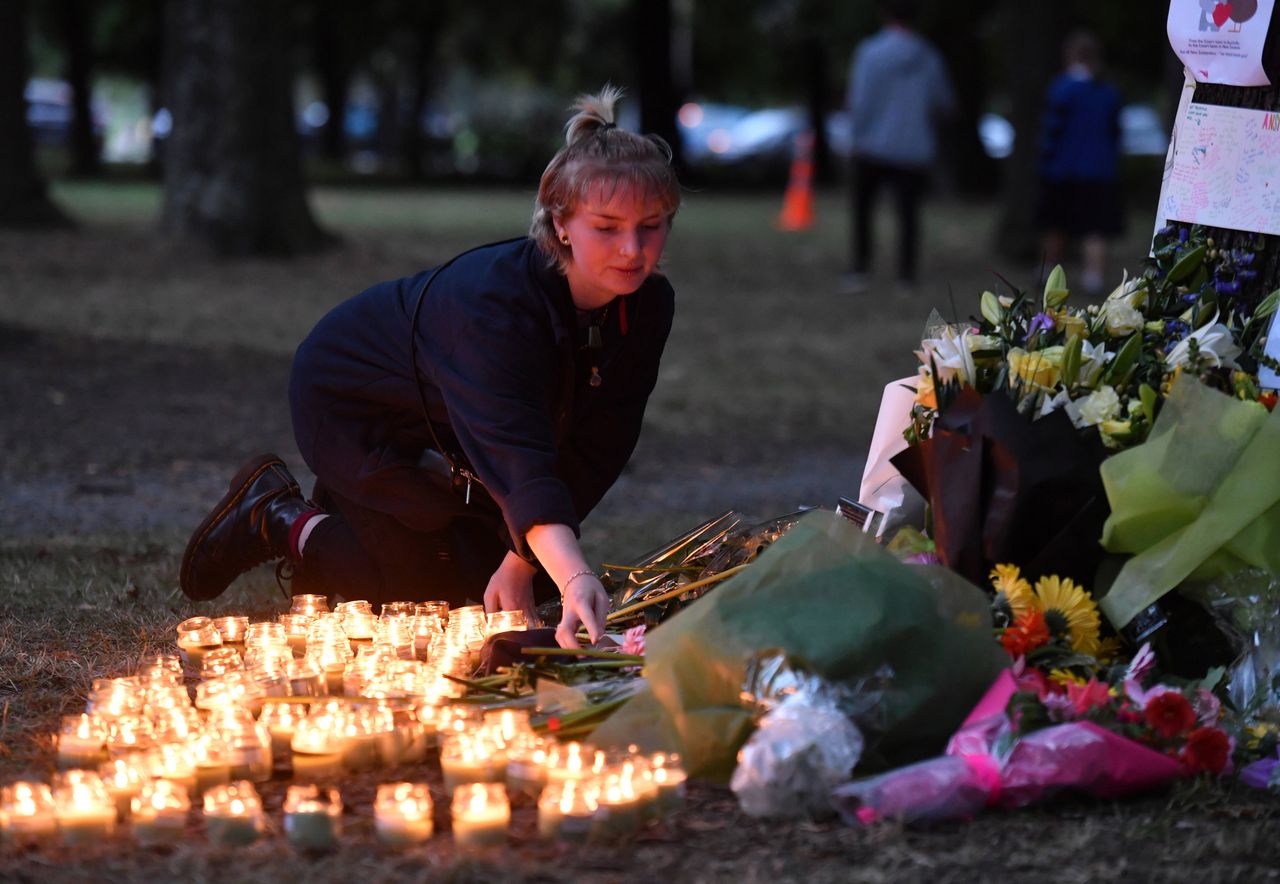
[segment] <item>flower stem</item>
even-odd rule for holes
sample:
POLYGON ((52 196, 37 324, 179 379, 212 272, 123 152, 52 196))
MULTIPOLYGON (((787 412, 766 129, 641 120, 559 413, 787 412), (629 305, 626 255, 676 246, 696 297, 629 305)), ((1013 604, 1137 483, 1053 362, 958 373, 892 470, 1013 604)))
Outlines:
POLYGON ((653 597, 611 613, 606 618, 606 623, 615 622, 626 618, 641 610, 679 596, 691 591, 726 579, 749 567, 750 563, 744 563, 703 579, 679 586, 653 597))
POLYGON ((643 658, 635 655, 629 655, 607 650, 595 649, 558 648, 522 648, 522 654, 533 656, 571 656, 604 659, 615 661, 629 661, 633 663, 643 662, 643 658))

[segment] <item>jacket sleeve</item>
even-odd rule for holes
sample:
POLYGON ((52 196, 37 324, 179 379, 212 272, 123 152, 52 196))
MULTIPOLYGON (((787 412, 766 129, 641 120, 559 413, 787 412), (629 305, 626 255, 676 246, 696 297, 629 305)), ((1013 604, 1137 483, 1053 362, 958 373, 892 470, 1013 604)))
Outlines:
POLYGON ((561 449, 560 472, 571 492, 578 519, 584 519, 614 484, 632 455, 638 440, 648 399, 656 384, 660 361, 673 320, 674 294, 665 279, 657 279, 644 306, 644 319, 632 332, 627 358, 598 390, 587 389, 585 407, 576 407, 576 418, 568 441, 561 449))
POLYGON ((515 551, 526 558, 530 555, 524 537, 533 524, 561 523, 578 532, 577 513, 568 487, 558 474, 555 430, 551 414, 558 376, 559 352, 553 329, 535 300, 510 298, 482 291, 463 305, 457 302, 425 313, 424 321, 446 325, 427 336, 438 343, 426 369, 431 375, 427 378, 440 392, 453 432, 481 482, 501 509, 515 551))

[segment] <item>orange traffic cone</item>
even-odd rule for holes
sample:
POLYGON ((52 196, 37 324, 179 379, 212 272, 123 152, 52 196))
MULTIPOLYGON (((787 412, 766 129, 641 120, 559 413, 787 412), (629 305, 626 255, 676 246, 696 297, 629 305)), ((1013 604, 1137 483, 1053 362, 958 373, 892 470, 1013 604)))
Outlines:
POLYGON ((793 159, 782 208, 776 223, 777 228, 784 231, 796 231, 808 229, 815 221, 812 186, 813 172, 813 136, 811 132, 805 131, 797 134, 793 159))

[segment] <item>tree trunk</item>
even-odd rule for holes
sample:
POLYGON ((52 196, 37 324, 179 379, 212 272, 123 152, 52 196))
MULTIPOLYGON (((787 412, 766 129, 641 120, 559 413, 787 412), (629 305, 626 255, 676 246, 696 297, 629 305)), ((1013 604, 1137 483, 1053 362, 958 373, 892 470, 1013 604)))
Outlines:
POLYGON ((1001 44, 1006 49, 1007 79, 1012 106, 1010 117, 1016 136, 1012 155, 1006 159, 1002 184, 1001 211, 996 230, 996 250, 1011 261, 1032 262, 1040 255, 1041 249, 1034 219, 1036 194, 1038 189, 1038 166, 1041 120, 1047 86, 1060 67, 1060 43, 1065 31, 1065 12, 1059 4, 1028 3, 1023 0, 1006 0, 1001 7, 1003 37, 1001 44))
POLYGON ((806 33, 802 43, 805 56, 805 83, 806 103, 810 127, 813 133, 812 154, 815 180, 825 185, 833 180, 833 167, 826 129, 826 119, 830 104, 828 51, 825 41, 817 33, 806 33))
POLYGON ((100 144, 95 132, 91 101, 93 57, 90 34, 94 4, 93 0, 61 0, 58 10, 62 35, 67 58, 66 77, 72 93, 73 110, 70 133, 70 170, 73 177, 93 177, 101 173, 100 144))
POLYGON ((674 83, 672 57, 673 18, 671 0, 634 0, 632 9, 635 23, 633 34, 640 108, 640 128, 643 133, 659 135, 668 142, 673 152, 673 163, 679 170, 683 165, 683 161, 676 116, 681 100, 674 83))
POLYGON ((345 158, 346 150, 345 122, 347 96, 351 72, 344 49, 339 18, 333 2, 317 3, 313 28, 314 62, 324 101, 328 110, 328 118, 321 132, 321 156, 331 161, 340 162, 345 158))
POLYGON ((46 187, 35 166, 32 139, 27 125, 24 92, 28 74, 27 31, 26 6, 24 0, 9 0, 0 3, 0 131, 6 134, 0 138, 0 227, 68 226, 70 220, 47 198, 46 187))
POLYGON ((248 0, 173 0, 167 10, 167 69, 173 128, 165 147, 163 220, 170 236, 199 240, 224 255, 289 255, 318 249, 330 239, 315 224, 307 204, 291 96, 292 81, 287 20, 289 4, 248 0))
POLYGON ((960 4, 951 4, 935 11, 936 23, 932 34, 946 65, 955 92, 957 105, 955 116, 944 121, 940 128, 942 154, 948 167, 949 184, 954 191, 966 196, 993 196, 999 188, 999 164, 986 154, 979 136, 978 124, 986 104, 988 87, 983 74, 984 49, 977 26, 990 11, 990 1, 960 4))

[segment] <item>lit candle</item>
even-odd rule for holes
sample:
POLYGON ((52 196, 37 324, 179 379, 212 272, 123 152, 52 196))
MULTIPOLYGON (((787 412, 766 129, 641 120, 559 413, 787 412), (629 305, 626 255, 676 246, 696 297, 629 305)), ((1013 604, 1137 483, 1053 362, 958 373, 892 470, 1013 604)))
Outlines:
POLYGON ((658 805, 661 812, 669 813, 680 808, 683 803, 687 776, 678 754, 670 753, 657 753, 649 757, 649 765, 653 780, 658 790, 658 805))
POLYGON ((584 760, 584 756, 594 751, 589 747, 576 741, 566 743, 553 747, 547 757, 547 783, 562 783, 567 780, 584 778, 590 774, 590 769, 584 760))
POLYGON ((89 844, 107 837, 114 831, 116 820, 116 806, 97 773, 89 771, 73 770, 56 775, 54 793, 57 823, 63 843, 70 846, 89 844))
POLYGON ((568 780, 562 783, 550 784, 543 790, 538 803, 538 828, 540 837, 546 840, 557 840, 572 843, 585 843, 588 839, 597 808, 596 791, 592 780, 568 780))
POLYGON ((57 741, 57 755, 59 769, 94 769, 107 760, 106 742, 109 733, 106 726, 97 716, 85 714, 64 717, 57 741))
POLYGON ((274 754, 282 754, 290 751, 292 738, 298 723, 304 715, 293 703, 273 703, 265 704, 257 722, 267 727, 271 737, 272 750, 274 754))
POLYGON ((238 781, 215 787, 203 795, 203 811, 208 837, 213 842, 226 845, 245 845, 257 840, 263 829, 264 823, 261 800, 252 784, 246 781, 238 781))
POLYGON ((146 784, 138 795, 132 799, 132 829, 137 840, 144 845, 172 844, 180 838, 185 828, 190 803, 187 792, 182 786, 163 780, 155 780, 146 784))
POLYGON ((315 594, 299 594, 292 596, 290 613, 296 615, 303 615, 314 617, 329 610, 327 596, 315 594))
POLYGON ((283 628, 286 642, 294 657, 302 657, 306 654, 307 642, 307 632, 313 617, 306 614, 282 614, 279 618, 279 623, 283 628))
POLYGON ((427 785, 404 782, 379 785, 374 807, 375 815, 375 828, 378 838, 385 843, 398 846, 416 844, 428 839, 433 833, 433 805, 427 785))
POLYGON ((222 645, 222 640, 212 620, 208 617, 198 616, 183 621, 176 627, 178 651, 184 663, 189 668, 199 671, 206 652, 222 645))
POLYGON ((246 637, 249 625, 249 620, 247 616, 225 616, 213 619, 214 624, 218 631, 224 645, 232 646, 238 651, 244 651, 246 637))
POLYGON ((237 649, 225 645, 207 651, 202 658, 200 668, 201 679, 209 679, 243 669, 243 660, 240 653, 237 649))
POLYGON ((202 796, 214 787, 227 784, 231 781, 231 766, 227 754, 227 745, 220 733, 209 729, 190 744, 195 768, 195 787, 192 794, 202 796))
POLYGON ((602 779, 597 799, 597 809, 592 823, 590 836, 593 841, 610 842, 633 834, 640 824, 640 814, 637 799, 629 777, 616 773, 609 773, 602 779))
POLYGON ((461 850, 489 847, 504 844, 510 819, 510 807, 503 785, 495 783, 471 783, 457 788, 453 794, 451 809, 452 823, 455 843, 461 850))
POLYGON ((530 627, 524 610, 506 610, 493 612, 487 615, 486 630, 486 636, 491 636, 510 631, 525 631, 530 627))
POLYGON ((459 786, 472 783, 500 783, 505 772, 505 763, 501 768, 496 764, 494 746, 477 735, 455 734, 449 738, 441 748, 440 759, 446 793, 453 794, 459 786))
POLYGON ((42 783, 29 781, 18 781, 0 790, 0 813, 5 818, 4 829, 8 841, 21 845, 51 839, 57 831, 56 808, 52 794, 48 786, 42 783))
POLYGON ((519 734, 507 747, 506 782, 509 794, 522 794, 532 797, 539 796, 547 782, 547 761, 548 753, 543 739, 535 734, 519 734))
POLYGON ((194 755, 189 747, 173 744, 160 745, 140 755, 137 762, 151 778, 164 779, 182 786, 190 793, 196 790, 196 765, 194 755))
POLYGON ((145 778, 137 766, 129 759, 116 759, 101 766, 99 772, 106 790, 115 803, 118 819, 126 819, 129 815, 132 799, 140 793, 144 784, 145 778))
POLYGON ((327 694, 327 687, 325 677, 319 668, 310 660, 304 658, 289 661, 285 670, 289 685, 289 694, 293 696, 323 696, 327 694))
POLYGON ((342 771, 342 760, 346 737, 337 730, 341 723, 332 716, 318 716, 305 718, 296 726, 292 740, 292 764, 295 777, 324 778, 339 775, 342 771))
POLYGON ((323 790, 314 785, 295 785, 288 788, 283 808, 285 833, 290 844, 296 848, 308 851, 326 851, 334 848, 341 833, 342 800, 336 789, 323 790))

